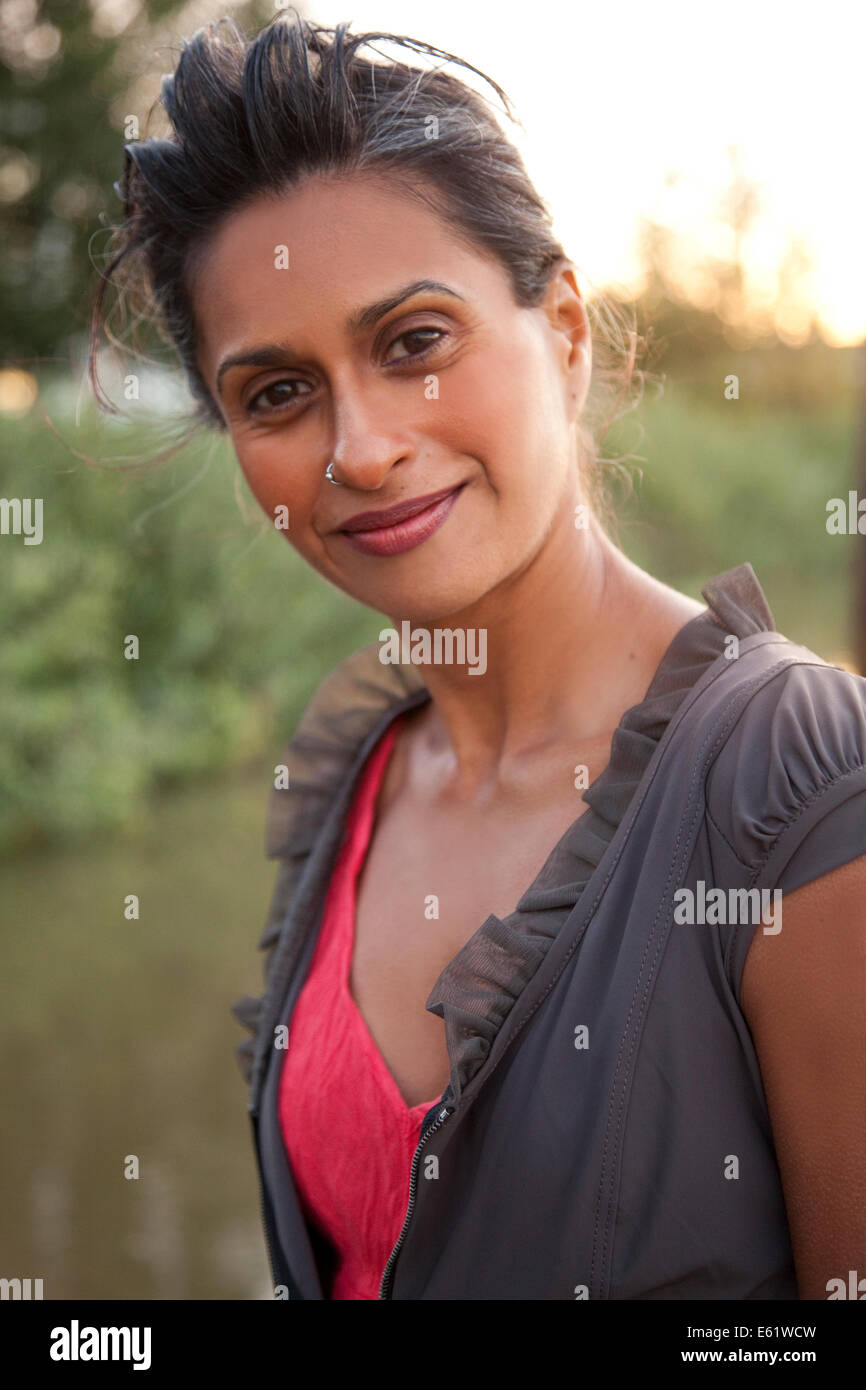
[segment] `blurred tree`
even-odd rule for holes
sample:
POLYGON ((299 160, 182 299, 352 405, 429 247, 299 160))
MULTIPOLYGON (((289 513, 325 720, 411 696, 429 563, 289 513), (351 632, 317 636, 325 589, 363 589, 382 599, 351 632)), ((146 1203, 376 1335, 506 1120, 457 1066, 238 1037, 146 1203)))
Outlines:
POLYGON ((730 167, 730 180, 719 201, 720 219, 730 232, 732 251, 728 260, 717 262, 715 267, 718 293, 718 312, 727 323, 743 322, 747 316, 746 275, 744 263, 746 241, 760 210, 761 202, 758 187, 744 172, 739 148, 732 144, 727 150, 730 167))
MULTIPOLYGON (((759 188, 744 172, 738 147, 728 146, 730 176, 716 203, 718 223, 728 232, 729 254, 696 258, 694 250, 684 246, 674 226, 649 215, 638 219, 637 243, 644 284, 640 306, 670 362, 704 359, 733 344, 739 346, 771 336, 771 324, 762 325, 748 312, 745 261, 746 240, 760 210, 759 188)), ((682 179, 676 170, 667 171, 665 189, 676 189, 682 179)))
POLYGON ((206 23, 228 13, 252 33, 275 11, 272 3, 219 0, 194 4, 171 0, 0 0, 0 225, 4 248, 0 276, 4 312, 0 326, 0 362, 24 366, 50 357, 70 361, 73 337, 87 331, 89 305, 95 274, 90 251, 91 237, 97 254, 106 239, 99 231, 118 215, 121 206, 112 188, 122 171, 123 119, 127 111, 138 116, 143 139, 148 110, 159 94, 161 72, 170 70, 181 39, 206 23))

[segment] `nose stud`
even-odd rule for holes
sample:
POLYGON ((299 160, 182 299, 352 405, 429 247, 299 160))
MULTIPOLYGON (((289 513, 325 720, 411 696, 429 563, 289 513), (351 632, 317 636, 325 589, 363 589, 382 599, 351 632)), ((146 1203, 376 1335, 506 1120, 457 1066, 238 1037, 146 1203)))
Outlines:
POLYGON ((337 486, 344 486, 334 475, 333 471, 334 465, 332 460, 328 466, 325 473, 326 478, 333 484, 337 486))

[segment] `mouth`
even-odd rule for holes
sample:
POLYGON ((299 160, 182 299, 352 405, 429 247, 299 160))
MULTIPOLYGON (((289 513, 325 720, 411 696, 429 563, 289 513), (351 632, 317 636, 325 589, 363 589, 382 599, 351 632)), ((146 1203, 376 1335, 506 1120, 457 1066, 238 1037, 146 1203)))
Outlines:
POLYGON ((365 553, 383 556, 403 553, 421 544, 444 523, 466 482, 447 489, 402 503, 383 511, 359 513, 337 530, 355 548, 365 553))

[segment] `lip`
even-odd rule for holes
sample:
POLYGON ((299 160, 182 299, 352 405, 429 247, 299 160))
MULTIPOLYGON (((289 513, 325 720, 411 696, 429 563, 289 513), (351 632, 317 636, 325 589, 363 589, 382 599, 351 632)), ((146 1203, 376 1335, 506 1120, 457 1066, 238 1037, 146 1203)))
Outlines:
POLYGON ((455 485, 436 492, 402 502, 389 508, 376 511, 368 511, 357 514, 345 522, 339 529, 353 533, 392 526, 425 510, 454 491, 455 485))
POLYGON ((405 552, 422 543, 443 524, 466 483, 464 482, 423 497, 411 499, 388 509, 357 514, 337 530, 355 548, 369 554, 391 555, 405 552))

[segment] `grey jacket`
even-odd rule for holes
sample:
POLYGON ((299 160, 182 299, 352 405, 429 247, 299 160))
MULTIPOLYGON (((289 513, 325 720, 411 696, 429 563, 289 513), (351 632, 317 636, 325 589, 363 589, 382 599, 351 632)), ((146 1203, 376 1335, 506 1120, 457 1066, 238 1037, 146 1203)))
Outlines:
MULTIPOLYGON (((866 852, 866 682, 779 634, 750 564, 717 575, 701 592, 709 607, 676 634, 641 704, 626 712, 614 736, 608 768, 582 795, 590 807, 571 825, 509 917, 489 916, 437 979, 425 1007, 443 1019, 452 1075, 441 1102, 427 1112, 412 1165, 406 1220, 382 1277, 380 1299, 784 1299, 798 1296, 783 1194, 758 1060, 738 996, 743 966, 755 929, 773 932, 774 899, 866 852), (684 921, 684 889, 700 905, 714 886, 726 890, 724 921, 684 921), (762 900, 730 891, 767 890, 762 900)), ((300 1207, 276 1113, 281 1059, 274 1031, 289 1020, 312 958, 325 896, 359 775, 370 752, 396 715, 430 698, 417 668, 381 665, 375 642, 342 662, 316 692, 281 758, 290 770, 290 788, 272 792, 266 850, 280 865, 261 947, 266 953, 264 995, 239 1001, 233 1012, 253 1035, 237 1049, 249 1100, 268 1248, 277 1297, 328 1299, 335 1252, 300 1207)))

